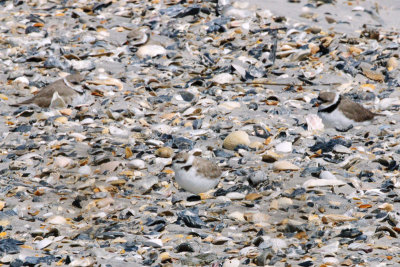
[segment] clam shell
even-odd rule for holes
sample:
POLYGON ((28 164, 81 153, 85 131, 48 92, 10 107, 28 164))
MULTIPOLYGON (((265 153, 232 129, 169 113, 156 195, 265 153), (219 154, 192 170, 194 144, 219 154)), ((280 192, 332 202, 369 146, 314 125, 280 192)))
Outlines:
POLYGON ((158 149, 157 149, 155 153, 156 156, 163 158, 170 158, 173 154, 174 152, 172 148, 168 147, 162 147, 158 149))
POLYGON ((287 161, 283 160, 282 161, 278 161, 274 162, 273 166, 273 170, 276 171, 298 171, 300 168, 297 166, 287 161))
POLYGON ((250 145, 250 141, 249 137, 247 133, 243 131, 237 131, 229 134, 225 139, 223 143, 223 147, 230 150, 234 150, 236 146, 240 145, 244 145, 248 146, 250 145))

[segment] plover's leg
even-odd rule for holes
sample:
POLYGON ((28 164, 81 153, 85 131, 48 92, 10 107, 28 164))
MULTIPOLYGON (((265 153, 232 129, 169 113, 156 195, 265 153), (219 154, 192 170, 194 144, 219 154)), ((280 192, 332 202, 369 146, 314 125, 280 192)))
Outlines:
POLYGON ((354 127, 352 123, 351 125, 350 125, 346 128, 339 128, 335 127, 336 130, 340 132, 346 132, 353 128, 354 127))

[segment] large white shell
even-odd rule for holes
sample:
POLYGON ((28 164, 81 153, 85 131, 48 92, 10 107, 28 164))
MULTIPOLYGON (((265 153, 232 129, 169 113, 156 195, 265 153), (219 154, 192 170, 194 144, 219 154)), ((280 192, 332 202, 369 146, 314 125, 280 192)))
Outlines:
POLYGON ((141 58, 151 57, 155 57, 159 55, 163 55, 167 52, 165 48, 159 45, 144 45, 139 48, 137 52, 137 56, 141 58))

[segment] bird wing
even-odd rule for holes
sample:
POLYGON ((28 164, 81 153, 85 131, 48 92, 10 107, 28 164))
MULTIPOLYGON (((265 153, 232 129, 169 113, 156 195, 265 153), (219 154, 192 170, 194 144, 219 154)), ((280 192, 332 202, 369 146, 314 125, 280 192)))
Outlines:
POLYGON ((215 163, 209 164, 212 163, 208 160, 201 158, 196 158, 198 159, 193 162, 193 167, 194 165, 197 169, 198 173, 203 174, 205 177, 205 174, 207 174, 213 179, 219 178, 221 176, 222 172, 218 165, 214 164, 215 163))
POLYGON ((349 117, 354 118, 354 121, 359 122, 361 122, 373 119, 375 115, 374 113, 368 110, 361 105, 350 100, 346 98, 342 98, 341 102, 340 109, 346 117, 349 117))

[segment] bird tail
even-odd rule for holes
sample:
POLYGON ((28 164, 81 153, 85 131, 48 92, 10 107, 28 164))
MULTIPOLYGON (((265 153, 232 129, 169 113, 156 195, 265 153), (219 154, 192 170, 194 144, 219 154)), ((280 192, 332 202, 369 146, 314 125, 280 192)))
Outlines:
POLYGON ((29 99, 19 103, 9 104, 9 106, 15 107, 19 107, 19 106, 31 104, 33 100, 33 98, 32 98, 30 99, 29 99))

